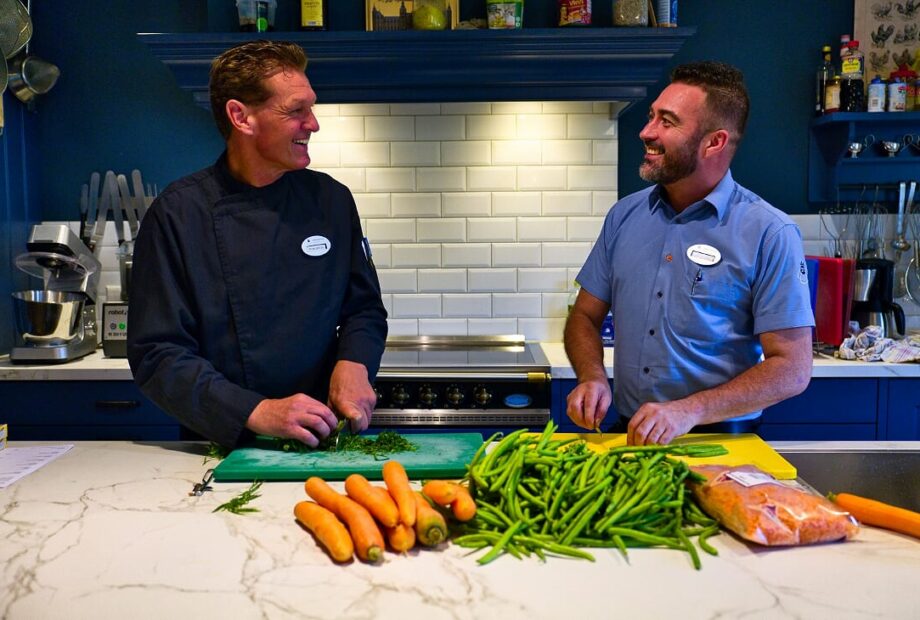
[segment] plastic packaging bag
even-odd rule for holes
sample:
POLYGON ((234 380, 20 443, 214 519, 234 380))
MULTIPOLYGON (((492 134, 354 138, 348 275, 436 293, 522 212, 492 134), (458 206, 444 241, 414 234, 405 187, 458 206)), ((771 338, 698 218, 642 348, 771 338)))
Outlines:
POLYGON ((732 467, 714 465, 691 466, 693 471, 706 477, 706 483, 690 483, 691 490, 703 510, 726 528, 746 540, 767 546, 786 546, 811 544, 852 538, 858 532, 858 524, 852 516, 823 497, 805 489, 776 480, 769 474, 751 465, 732 467))

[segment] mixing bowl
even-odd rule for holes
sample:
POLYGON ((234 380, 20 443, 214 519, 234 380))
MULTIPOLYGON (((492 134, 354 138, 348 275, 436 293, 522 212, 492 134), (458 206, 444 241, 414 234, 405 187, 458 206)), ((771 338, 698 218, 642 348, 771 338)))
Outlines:
POLYGON ((17 327, 24 341, 28 344, 51 346, 65 344, 78 336, 82 324, 81 319, 85 296, 76 293, 44 290, 26 290, 12 293, 17 327))

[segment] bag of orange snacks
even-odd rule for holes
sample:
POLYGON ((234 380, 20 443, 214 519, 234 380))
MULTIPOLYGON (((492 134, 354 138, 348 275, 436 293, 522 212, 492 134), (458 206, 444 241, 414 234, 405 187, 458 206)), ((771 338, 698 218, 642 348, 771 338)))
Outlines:
POLYGON ((852 538, 858 531, 857 521, 848 513, 820 495, 776 480, 769 474, 751 465, 732 467, 713 465, 690 466, 694 472, 708 479, 702 483, 690 483, 690 488, 703 510, 723 526, 746 540, 767 546, 786 546, 811 544, 852 538))

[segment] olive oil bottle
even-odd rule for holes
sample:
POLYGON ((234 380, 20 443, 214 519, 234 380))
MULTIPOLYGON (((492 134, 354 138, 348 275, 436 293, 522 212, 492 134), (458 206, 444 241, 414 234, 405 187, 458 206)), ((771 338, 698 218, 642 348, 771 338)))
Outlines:
POLYGON ((326 30, 328 27, 328 15, 327 0, 301 0, 300 25, 300 30, 326 30))

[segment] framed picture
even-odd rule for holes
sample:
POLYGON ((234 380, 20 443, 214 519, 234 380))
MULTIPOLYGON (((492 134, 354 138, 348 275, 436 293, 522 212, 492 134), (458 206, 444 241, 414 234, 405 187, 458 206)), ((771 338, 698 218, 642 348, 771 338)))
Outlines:
MULTIPOLYGON (((416 2, 412 0, 365 0, 366 10, 366 31, 385 31, 408 30, 413 29, 413 14, 416 2)), ((446 29, 455 29, 458 23, 459 15, 458 0, 443 0, 446 7, 444 11, 444 18, 446 22, 446 29)))
POLYGON ((920 69, 920 0, 854 0, 854 28, 853 39, 860 41, 860 50, 864 52, 866 65, 865 78, 870 81, 876 74, 887 80, 890 73, 905 64, 916 70, 920 69))

